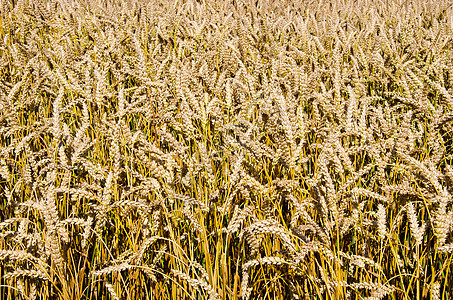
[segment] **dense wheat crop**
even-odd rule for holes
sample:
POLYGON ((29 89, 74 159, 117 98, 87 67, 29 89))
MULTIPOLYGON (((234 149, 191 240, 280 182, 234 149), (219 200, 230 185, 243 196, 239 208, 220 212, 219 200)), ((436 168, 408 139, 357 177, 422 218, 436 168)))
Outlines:
POLYGON ((443 299, 453 299, 453 9, 450 1, 355 0, 313 1, 229 0, 142 1, 98 0, 0 0, 0 299, 443 299))

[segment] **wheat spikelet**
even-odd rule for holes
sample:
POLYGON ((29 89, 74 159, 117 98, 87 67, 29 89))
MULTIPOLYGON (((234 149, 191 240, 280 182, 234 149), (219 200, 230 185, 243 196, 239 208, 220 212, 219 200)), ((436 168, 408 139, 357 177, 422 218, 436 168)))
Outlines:
POLYGON ((36 299, 38 295, 37 293, 38 291, 37 292, 37 287, 36 283, 31 283, 30 286, 28 298, 32 300, 36 299))
POLYGON ((415 210, 415 208, 412 202, 406 206, 406 208, 407 216, 409 220, 410 227, 411 233, 415 239, 415 243, 417 246, 421 244, 423 240, 424 230, 424 224, 421 226, 418 225, 417 214, 415 210))
POLYGON ((253 207, 249 206, 248 206, 243 209, 241 209, 236 205, 234 208, 233 215, 227 227, 226 231, 228 234, 232 234, 238 231, 241 226, 243 226, 243 224, 248 216, 254 216, 254 211, 253 207))
POLYGON ((22 296, 27 296, 25 289, 24 283, 22 278, 18 278, 17 281, 17 287, 22 296))
POLYGON ((439 282, 435 282, 432 287, 431 294, 431 296, 433 300, 437 300, 441 299, 440 294, 441 290, 441 286, 439 282))
POLYGON ((35 278, 43 280, 49 280, 48 275, 42 271, 34 270, 26 270, 18 269, 14 271, 6 274, 2 277, 5 279, 7 279, 19 277, 24 277, 35 278))
POLYGON ((105 285, 108 291, 112 298, 112 299, 116 300, 120 300, 120 299, 116 292, 114 287, 111 283, 107 282, 105 282, 105 285))
POLYGON ((446 210, 447 205, 451 202, 451 197, 449 193, 443 187, 440 194, 437 198, 439 202, 439 206, 435 212, 434 219, 434 229, 437 239, 436 243, 438 247, 439 247, 445 244, 448 233, 449 233, 451 221, 448 217, 446 210))
POLYGON ((31 260, 35 259, 31 254, 26 251, 20 250, 1 250, 0 248, 0 260, 6 260, 6 259, 18 261, 23 260, 31 260))
POLYGON ((367 189, 361 188, 355 188, 351 190, 351 192, 357 195, 359 195, 376 199, 382 202, 386 203, 389 201, 386 197, 374 192, 367 189))
POLYGON ((209 284, 204 280, 200 280, 191 278, 190 276, 180 271, 173 269, 171 271, 175 276, 184 280, 189 283, 192 287, 196 289, 199 287, 206 291, 208 293, 209 297, 210 300, 213 299, 219 299, 219 296, 215 291, 210 284, 209 284))
POLYGON ((345 258, 349 260, 351 264, 356 266, 360 268, 364 268, 367 266, 373 267, 377 270, 382 270, 381 266, 373 260, 369 258, 363 256, 351 254, 353 255, 351 255, 341 252, 340 251, 340 256, 345 258))
POLYGON ((387 235, 386 216, 386 212, 385 208, 382 204, 378 204, 378 210, 376 215, 377 219, 378 234, 379 234, 380 239, 384 240, 385 239, 387 235))
POLYGON ((122 264, 116 265, 111 266, 95 271, 92 272, 92 275, 96 277, 97 277, 110 274, 114 272, 120 272, 129 269, 133 268, 134 266, 131 265, 127 262, 123 262, 122 264))
POLYGON ((444 244, 444 245, 437 248, 437 251, 444 253, 444 252, 449 253, 453 252, 453 244, 444 244))
POLYGON ((253 253, 258 251, 260 240, 259 235, 265 233, 269 233, 277 236, 281 239, 285 246, 291 251, 295 251, 295 246, 291 240, 290 234, 287 229, 283 227, 280 223, 273 219, 266 219, 259 221, 255 222, 241 232, 240 236, 245 235, 247 241, 250 245, 253 253))
POLYGON ((372 291, 372 295, 369 299, 381 299, 392 292, 393 292, 394 288, 394 287, 387 285, 376 283, 370 283, 365 282, 361 283, 353 283, 349 285, 351 287, 355 289, 365 289, 370 290, 372 291))

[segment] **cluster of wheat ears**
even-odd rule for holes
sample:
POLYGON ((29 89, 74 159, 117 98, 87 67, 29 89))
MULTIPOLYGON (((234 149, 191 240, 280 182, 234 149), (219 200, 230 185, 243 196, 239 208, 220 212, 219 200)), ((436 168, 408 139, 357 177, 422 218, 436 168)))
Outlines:
POLYGON ((453 299, 453 7, 450 1, 354 0, 314 1, 222 0, 134 1, 118 0, 0 0, 0 299, 439 299, 453 299))

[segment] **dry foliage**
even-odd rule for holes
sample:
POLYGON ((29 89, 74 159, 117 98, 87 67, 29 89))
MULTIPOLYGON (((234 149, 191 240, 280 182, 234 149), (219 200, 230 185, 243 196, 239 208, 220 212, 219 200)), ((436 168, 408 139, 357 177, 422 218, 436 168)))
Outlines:
POLYGON ((448 299, 452 298, 453 201, 453 10, 450 1, 356 0, 343 1, 199 0, 160 1, 0 0, 0 18, 0 299, 253 299, 448 299))

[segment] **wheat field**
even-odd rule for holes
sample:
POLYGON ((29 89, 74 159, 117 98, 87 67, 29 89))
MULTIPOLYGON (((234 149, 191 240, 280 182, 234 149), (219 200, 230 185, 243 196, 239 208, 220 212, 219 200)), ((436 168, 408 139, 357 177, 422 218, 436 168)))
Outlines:
POLYGON ((150 0, 0 0, 0 300, 25 299, 348 299, 453 299, 453 5, 452 1, 352 0, 273 1, 269 0, 150 0))

